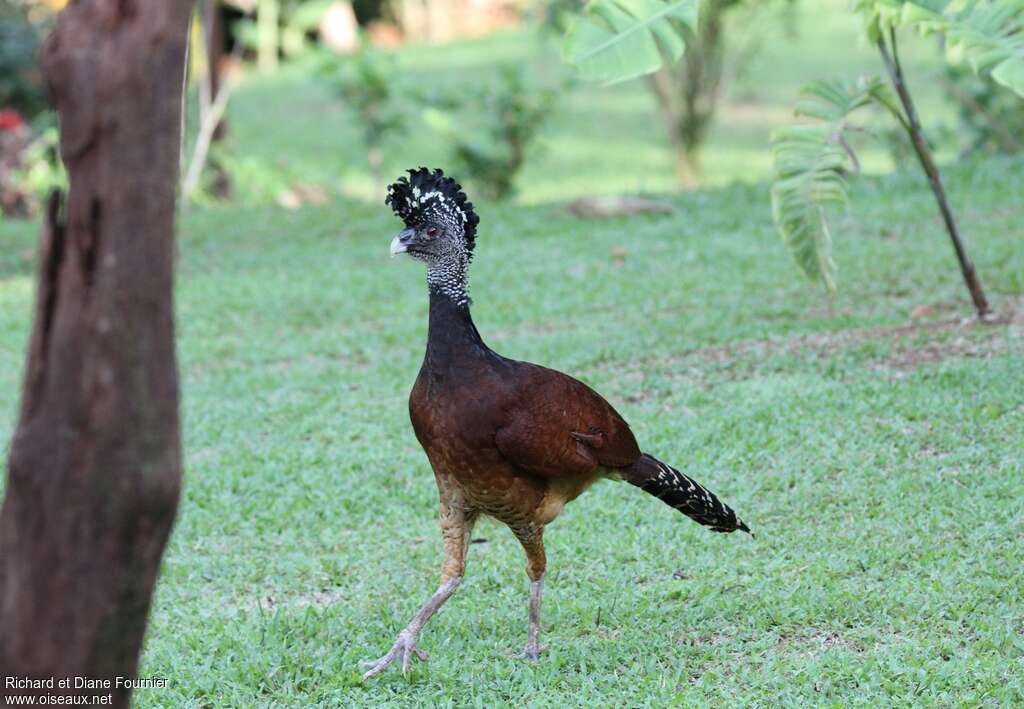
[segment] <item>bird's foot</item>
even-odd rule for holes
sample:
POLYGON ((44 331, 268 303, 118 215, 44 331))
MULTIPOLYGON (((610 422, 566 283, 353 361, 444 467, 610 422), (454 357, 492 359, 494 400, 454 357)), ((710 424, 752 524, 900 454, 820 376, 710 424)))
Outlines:
POLYGON ((547 649, 547 645, 539 645, 536 643, 530 643, 528 642, 524 649, 515 656, 519 659, 523 659, 531 661, 537 661, 539 658, 541 653, 547 649))
POLYGON ((407 678, 412 654, 422 661, 427 661, 429 657, 426 652, 417 647, 415 636, 406 629, 399 634, 394 644, 388 653, 379 659, 362 663, 367 669, 363 676, 363 680, 369 679, 384 671, 400 656, 402 660, 402 674, 407 678))

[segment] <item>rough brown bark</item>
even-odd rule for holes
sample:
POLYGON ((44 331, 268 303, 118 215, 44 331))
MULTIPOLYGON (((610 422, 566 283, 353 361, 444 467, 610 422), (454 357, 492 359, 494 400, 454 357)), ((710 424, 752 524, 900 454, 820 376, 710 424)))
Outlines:
MULTIPOLYGON (((180 143, 180 109, 190 0, 78 0, 64 9, 42 51, 42 64, 61 123, 61 151, 71 180, 66 205, 57 193, 51 197, 41 240, 37 295, 18 426, 11 445, 6 494, 0 514, 0 675, 39 678, 87 677, 108 681, 135 677, 154 584, 179 497, 181 462, 173 313, 174 210, 180 143)), ((112 694, 114 707, 129 704, 129 689, 12 690, 0 683, 2 694, 112 694)))

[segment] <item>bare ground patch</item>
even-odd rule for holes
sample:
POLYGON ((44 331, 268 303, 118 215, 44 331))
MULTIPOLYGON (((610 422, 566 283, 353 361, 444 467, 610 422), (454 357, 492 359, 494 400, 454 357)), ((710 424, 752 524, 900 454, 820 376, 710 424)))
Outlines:
MULTIPOLYGON (((729 381, 743 380, 783 366, 782 359, 789 358, 825 365, 843 353, 858 357, 866 367, 893 376, 904 376, 922 367, 953 359, 986 358, 1009 351, 1024 351, 1024 308, 1005 309, 997 318, 987 322, 955 318, 898 325, 814 333, 786 338, 738 341, 698 348, 670 357, 649 357, 632 361, 621 377, 629 377, 645 367, 662 368, 661 376, 699 380, 722 379, 729 381)), ((651 398, 653 391, 626 398, 633 401, 651 398)))
POLYGON ((1016 330, 1016 340, 1023 336, 1024 321, 1007 314, 991 322, 981 323, 975 320, 950 319, 932 322, 816 333, 789 338, 737 342, 697 349, 669 361, 701 360, 714 363, 724 363, 746 359, 763 359, 779 354, 794 354, 809 353, 822 360, 861 345, 887 340, 892 347, 888 355, 877 360, 877 366, 907 369, 920 363, 935 362, 954 357, 981 356, 1001 350, 1000 342, 1006 340, 999 335, 1010 335, 1016 330))
POLYGON ((817 629, 810 633, 797 632, 785 634, 779 637, 776 643, 776 647, 794 647, 802 654, 814 656, 820 653, 835 650, 852 652, 859 655, 865 653, 865 648, 859 643, 843 636, 834 630, 824 629, 817 629))
POLYGON ((284 598, 268 595, 253 599, 248 599, 238 604, 239 607, 247 611, 258 610, 262 612, 272 612, 280 608, 285 608, 293 610, 301 610, 309 607, 322 608, 343 600, 346 596, 341 588, 324 588, 310 593, 296 594, 291 594, 284 598))

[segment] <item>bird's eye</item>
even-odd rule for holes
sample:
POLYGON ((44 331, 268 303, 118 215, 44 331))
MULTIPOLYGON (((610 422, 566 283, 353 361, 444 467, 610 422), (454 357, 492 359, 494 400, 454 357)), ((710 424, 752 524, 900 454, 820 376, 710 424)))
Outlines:
POLYGON ((426 231, 426 235, 431 238, 436 237, 439 233, 438 228, 434 227, 429 227, 426 231))

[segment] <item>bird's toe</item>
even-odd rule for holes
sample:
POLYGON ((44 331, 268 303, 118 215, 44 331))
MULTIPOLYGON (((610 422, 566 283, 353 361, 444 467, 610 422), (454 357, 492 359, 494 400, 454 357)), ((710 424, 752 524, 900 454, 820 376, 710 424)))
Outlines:
POLYGON ((415 636, 403 630, 399 635, 391 649, 387 654, 377 660, 367 661, 362 664, 368 669, 363 675, 363 681, 371 678, 384 671, 400 657, 403 659, 401 664, 403 676, 408 677, 411 658, 414 654, 420 661, 427 661, 430 657, 417 646, 415 636))
POLYGON ((520 659, 524 659, 532 662, 539 660, 541 653, 548 648, 545 646, 533 645, 527 644, 525 648, 516 656, 520 659))

